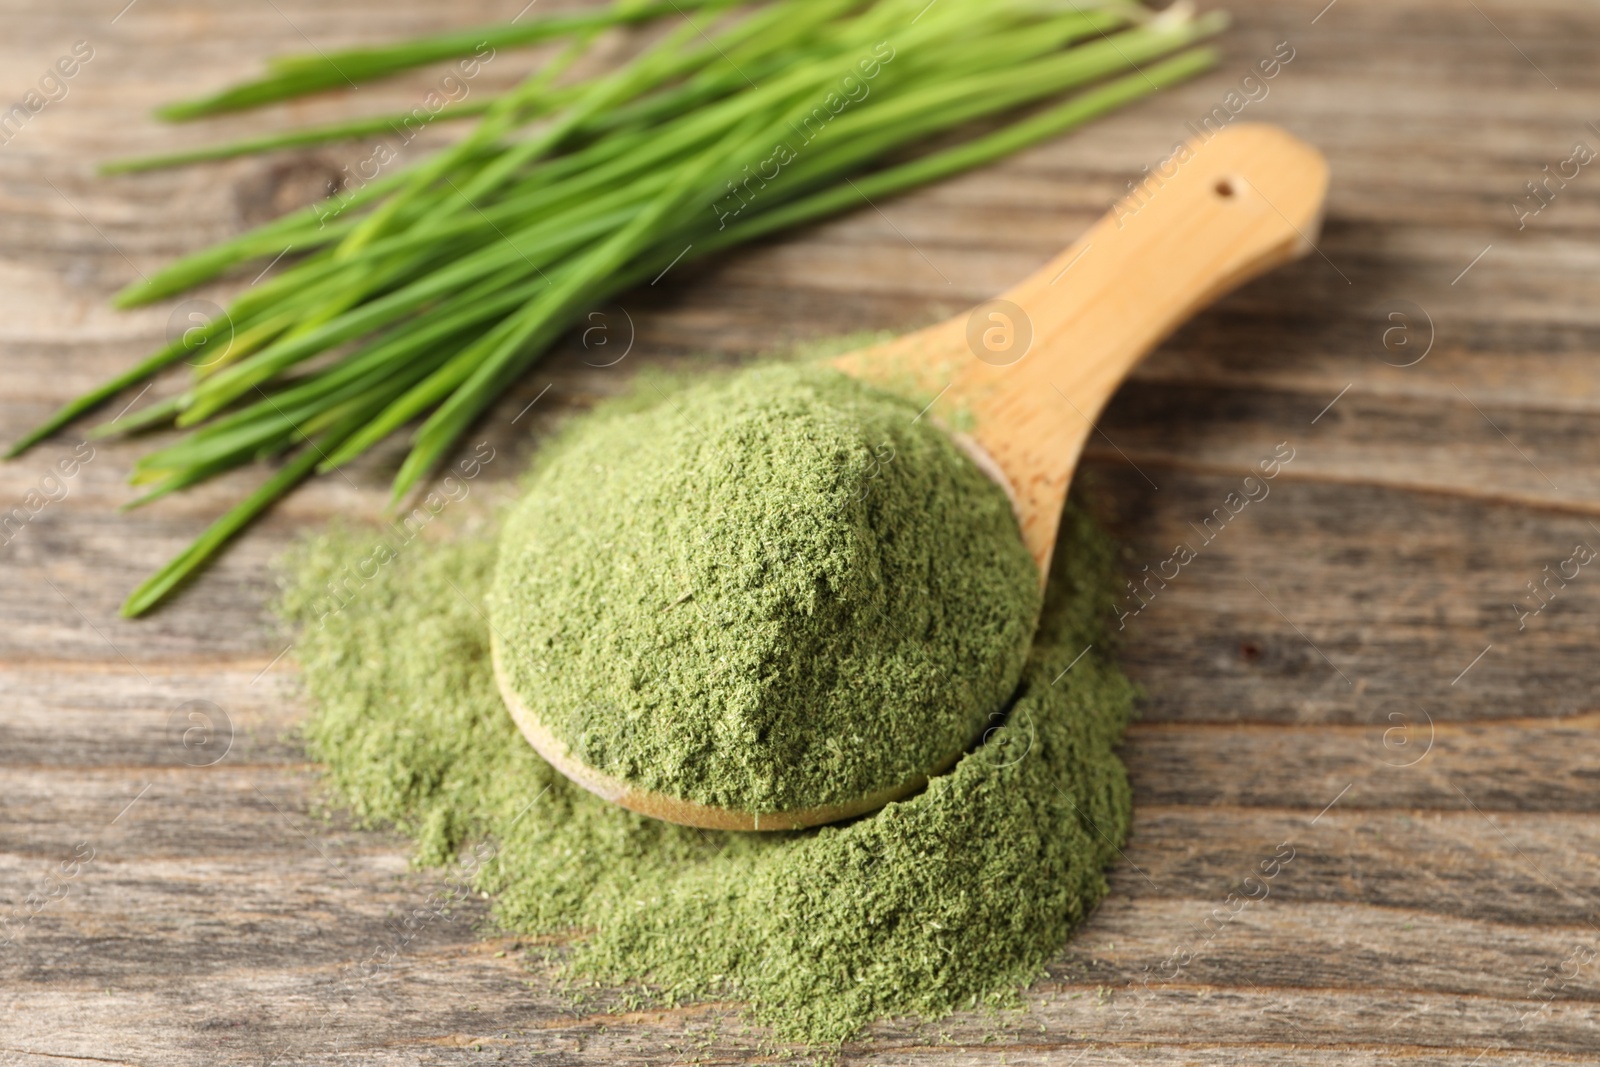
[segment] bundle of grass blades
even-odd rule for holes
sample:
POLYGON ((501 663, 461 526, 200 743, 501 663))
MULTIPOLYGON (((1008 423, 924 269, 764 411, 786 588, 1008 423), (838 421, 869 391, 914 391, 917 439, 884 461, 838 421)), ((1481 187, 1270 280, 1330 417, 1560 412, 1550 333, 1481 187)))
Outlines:
MULTIPOLYGON (((282 60, 261 80, 166 112, 185 119, 299 96, 354 77, 373 77, 475 50, 485 42, 571 41, 558 58, 482 108, 477 126, 454 146, 173 264, 118 295, 119 306, 147 305, 239 269, 252 274, 291 251, 293 264, 245 292, 221 315, 68 405, 12 447, 13 456, 124 390, 199 351, 227 350, 201 362, 184 390, 93 432, 100 435, 172 424, 186 433, 138 461, 131 480, 149 488, 140 505, 247 463, 276 462, 267 479, 128 597, 122 614, 136 617, 160 602, 249 522, 308 476, 336 468, 412 425, 411 447, 392 484, 398 501, 446 455, 460 434, 582 314, 671 266, 973 167, 1047 138, 1210 67, 1216 55, 1195 42, 1221 28, 1221 15, 1194 18, 1185 3, 1155 14, 1137 4, 1066 0, 776 0, 756 5, 714 0, 635 3, 598 12, 454 34, 390 47, 282 60), (562 78, 603 29, 660 18, 667 20, 660 38, 625 65, 584 79, 562 78), (967 138, 930 150, 931 137, 966 130, 967 138)), ((213 153, 220 156, 349 134, 349 124, 298 138, 263 139, 213 153)))

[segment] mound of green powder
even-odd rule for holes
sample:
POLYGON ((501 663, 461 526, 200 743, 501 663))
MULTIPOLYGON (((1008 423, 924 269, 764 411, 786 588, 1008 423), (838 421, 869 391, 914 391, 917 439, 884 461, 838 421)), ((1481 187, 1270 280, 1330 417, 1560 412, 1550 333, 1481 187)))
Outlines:
POLYGON ((586 765, 641 788, 719 807, 762 813, 838 804, 907 782, 965 749, 1008 700, 1020 676, 1039 605, 1038 580, 1004 493, 910 403, 818 365, 769 364, 693 384, 649 409, 586 417, 539 463, 526 497, 506 520, 489 608, 503 668, 520 703, 586 765))
POLYGON ((394 825, 417 840, 419 864, 442 864, 471 842, 492 842, 492 858, 476 870, 474 887, 493 893, 496 919, 514 932, 571 936, 567 965, 574 974, 629 988, 645 983, 666 1000, 739 997, 783 1038, 815 1042, 841 1041, 874 1019, 907 1014, 934 1017, 979 1003, 1003 1004, 1031 980, 1106 891, 1102 871, 1126 833, 1131 798, 1115 749, 1131 706, 1132 688, 1107 656, 1102 620, 1112 595, 1111 547, 1079 510, 1068 507, 1037 634, 1008 720, 924 792, 847 824, 782 834, 710 832, 669 825, 614 807, 571 784, 542 761, 519 734, 496 692, 482 599, 490 588, 496 552, 493 529, 465 529, 444 542, 415 541, 387 560, 340 611, 327 613, 328 592, 374 554, 378 533, 332 532, 302 546, 289 574, 281 609, 302 628, 296 647, 314 709, 304 729, 311 753, 324 763, 331 792, 366 823, 394 825))

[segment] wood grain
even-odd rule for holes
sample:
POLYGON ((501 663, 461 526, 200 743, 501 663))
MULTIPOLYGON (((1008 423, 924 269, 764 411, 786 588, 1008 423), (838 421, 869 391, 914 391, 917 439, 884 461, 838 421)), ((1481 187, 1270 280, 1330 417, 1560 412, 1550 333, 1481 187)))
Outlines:
MULTIPOLYGON (((510 493, 509 479, 554 421, 619 388, 633 368, 707 350, 730 358, 838 333, 919 328, 1001 292, 1061 250, 1283 40, 1296 56, 1241 118, 1278 123, 1322 149, 1332 168, 1328 213, 1317 253, 1234 294, 1164 343, 1116 396, 1087 444, 1079 491, 1122 541, 1129 580, 1148 577, 1281 441, 1295 450, 1268 494, 1230 518, 1144 606, 1128 600, 1120 654, 1146 695, 1125 749, 1138 807, 1109 899, 1011 1013, 963 1013, 936 1024, 884 1022, 840 1052, 845 1064, 1393 1065, 1530 1067, 1600 1061, 1600 709, 1594 700, 1600 576, 1584 567, 1538 614, 1518 619, 1527 586, 1585 542, 1600 549, 1599 178, 1586 168, 1520 229, 1511 205, 1579 140, 1600 148, 1593 49, 1600 12, 1575 0, 1238 1, 1217 72, 1005 163, 668 277, 622 300, 636 328, 629 358, 603 369, 571 338, 480 424, 498 456, 457 517, 464 522, 510 493), (1295 858, 1247 891, 1281 843, 1295 858)), ((144 623, 117 620, 120 598, 258 476, 250 471, 129 515, 114 514, 137 443, 109 443, 0 550, 0 912, 17 936, 0 950, 0 1064, 737 1063, 787 1059, 732 1003, 613 1014, 607 992, 562 990, 545 960, 562 947, 497 935, 455 873, 409 869, 404 842, 326 814, 294 728, 303 715, 290 639, 270 621, 274 558, 307 523, 378 516, 398 445, 306 488, 233 547, 208 577, 144 623), (225 755, 182 745, 185 708, 210 713, 225 755)), ((520 5, 139 0, 136 5, 0 1, 0 99, 18 98, 76 40, 92 41, 96 57, 0 151, 0 434, 8 438, 163 339, 169 307, 115 314, 104 301, 130 278, 282 207, 371 148, 355 145, 113 180, 93 177, 95 160, 413 104, 438 71, 237 118, 168 130, 145 118, 154 103, 220 86, 274 55, 510 17, 520 5)), ((0 471, 0 512, 20 501, 80 439, 67 433, 0 471)), ((507 85, 525 60, 507 53, 484 70, 482 88, 507 85)))

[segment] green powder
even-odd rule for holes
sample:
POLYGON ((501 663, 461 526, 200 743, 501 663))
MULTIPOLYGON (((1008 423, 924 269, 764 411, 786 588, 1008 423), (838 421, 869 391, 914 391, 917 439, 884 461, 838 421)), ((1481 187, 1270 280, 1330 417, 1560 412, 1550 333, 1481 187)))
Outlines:
POLYGON ((652 408, 586 418, 540 464, 527 496, 506 521, 490 609, 504 670, 518 699, 585 764, 636 786, 715 806, 762 813, 836 804, 905 783, 966 749, 1007 701, 1019 679, 1038 608, 1038 578, 1005 496, 916 406, 819 365, 770 364, 695 384, 652 408))
POLYGON ((282 610, 304 627, 296 648, 314 706, 305 734, 334 791, 364 822, 393 824, 417 839, 419 863, 443 863, 470 840, 493 841, 493 857, 476 872, 476 887, 494 893, 497 919, 512 931, 573 936, 568 964, 576 974, 625 987, 643 982, 665 999, 740 997, 784 1038, 818 1042, 843 1040, 874 1019, 907 1014, 933 1017, 978 1003, 1003 1003, 1034 976, 1106 891, 1102 871, 1126 833, 1130 800, 1125 774, 1114 752, 1131 704, 1132 688, 1103 651, 1113 563, 1110 546, 1078 509, 1068 507, 1039 627, 1007 722, 923 792, 851 823, 783 834, 710 832, 673 826, 613 807, 568 782, 541 760, 518 734, 495 689, 483 603, 496 567, 493 531, 468 529, 445 541, 413 543, 383 565, 342 610, 326 615, 327 588, 373 554, 375 535, 335 531, 308 543, 295 559, 282 610))

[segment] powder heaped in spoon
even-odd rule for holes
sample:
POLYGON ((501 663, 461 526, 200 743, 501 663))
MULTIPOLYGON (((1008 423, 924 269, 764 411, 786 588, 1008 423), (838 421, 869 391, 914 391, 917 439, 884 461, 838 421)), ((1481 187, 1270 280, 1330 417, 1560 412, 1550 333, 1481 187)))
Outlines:
POLYGON ((763 813, 838 803, 898 785, 959 753, 1004 707, 1020 676, 1039 603, 1037 571, 1020 540, 1007 497, 914 405, 820 366, 768 365, 698 384, 649 409, 589 419, 546 459, 504 528, 490 608, 507 682, 521 702, 585 765, 644 789, 713 806, 763 813))

